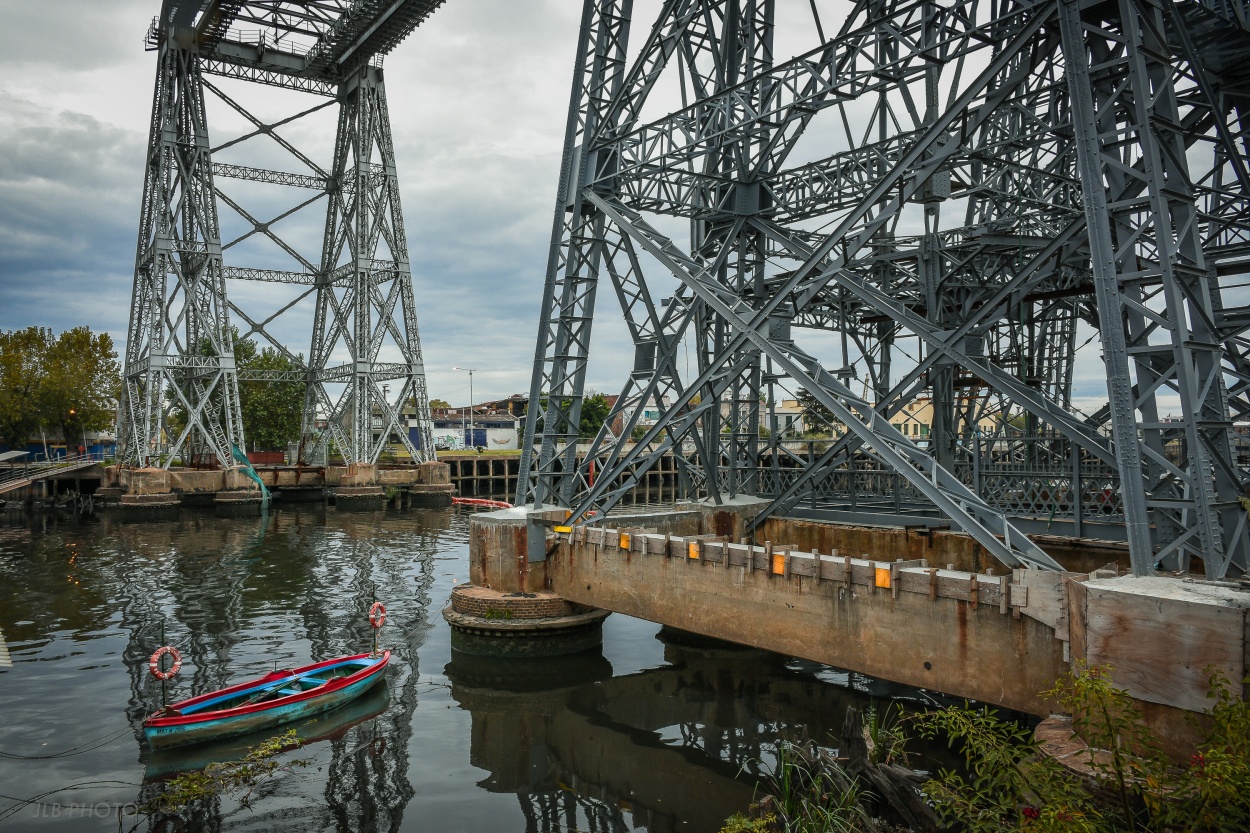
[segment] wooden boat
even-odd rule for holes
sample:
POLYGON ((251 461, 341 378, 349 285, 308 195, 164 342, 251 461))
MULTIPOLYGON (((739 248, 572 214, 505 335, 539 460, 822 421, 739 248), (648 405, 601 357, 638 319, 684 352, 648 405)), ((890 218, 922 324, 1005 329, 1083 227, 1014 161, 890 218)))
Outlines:
POLYGON ((383 679, 391 652, 384 651, 376 655, 368 653, 331 659, 292 670, 277 670, 257 679, 175 703, 149 716, 143 725, 145 735, 153 750, 213 740, 260 730, 325 712, 359 697, 383 679))
MULTIPOLYGON (((272 728, 196 744, 151 750, 148 755, 143 779, 145 784, 169 779, 185 773, 204 770, 211 763, 241 760, 253 748, 270 739, 274 733, 272 728)), ((341 706, 306 719, 285 724, 282 729, 294 729, 297 733, 299 746, 308 747, 323 741, 340 739, 346 736, 350 730, 383 714, 390 705, 390 693, 384 680, 359 697, 341 706)))

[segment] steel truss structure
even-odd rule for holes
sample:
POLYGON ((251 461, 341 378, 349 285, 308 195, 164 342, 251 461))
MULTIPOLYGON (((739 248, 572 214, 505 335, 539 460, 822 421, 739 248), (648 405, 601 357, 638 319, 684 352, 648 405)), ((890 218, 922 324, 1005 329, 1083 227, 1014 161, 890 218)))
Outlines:
POLYGON ((442 0, 165 0, 146 40, 158 60, 118 431, 124 461, 137 466, 169 466, 176 460, 232 466, 232 446, 244 447, 239 380, 306 383, 300 462, 323 461, 330 442, 347 462, 375 463, 394 438, 418 461, 433 453, 431 423, 381 59, 441 4, 442 0), (302 93, 288 98, 306 107, 281 120, 267 122, 206 76, 218 76, 302 93), (339 110, 332 165, 325 168, 281 134, 291 123, 336 105, 339 110), (227 179, 275 192, 299 189, 312 193, 278 215, 264 220, 219 184, 227 179), (319 202, 326 206, 321 253, 305 256, 274 225, 319 202), (249 141, 270 140, 298 170, 290 172, 222 161, 221 154, 249 141), (235 325, 243 339, 256 338, 286 360, 286 370, 238 369, 232 333, 235 325), (205 102, 211 95, 248 126, 248 132, 215 147, 210 144, 205 102), (293 268, 279 269, 228 263, 233 246, 265 239, 293 268), (289 285, 275 309, 258 309, 244 281, 289 285), (248 228, 238 238, 223 242, 218 210, 222 204, 235 213, 248 228), (300 337, 311 337, 307 355, 289 337, 303 301, 310 308, 300 337), (400 413, 412 414, 418 425, 414 444, 400 413))
POLYGON ((642 471, 664 454, 677 454, 685 495, 717 499, 742 494, 769 498, 757 523, 778 512, 910 524, 952 522, 1008 565, 1058 568, 1025 531, 1128 539, 1135 573, 1201 564, 1210 578, 1239 575, 1250 565, 1243 491, 1248 473, 1234 459, 1235 422, 1250 417, 1246 276, 1250 269, 1250 5, 1243 0, 865 0, 776 6, 772 0, 667 0, 640 47, 630 48, 631 0, 585 0, 533 376, 518 502, 567 505, 577 516, 616 505, 642 471), (619 303, 637 354, 608 423, 580 453, 577 444, 598 288, 605 279, 619 303), (828 422, 823 441, 785 442, 770 415, 786 396, 806 401, 806 416, 828 422), (815 46, 788 60, 777 60, 773 44, 806 38, 815 46), (913 412, 919 402, 931 411, 923 440, 913 412), (653 424, 640 419, 644 407, 662 412, 653 424))

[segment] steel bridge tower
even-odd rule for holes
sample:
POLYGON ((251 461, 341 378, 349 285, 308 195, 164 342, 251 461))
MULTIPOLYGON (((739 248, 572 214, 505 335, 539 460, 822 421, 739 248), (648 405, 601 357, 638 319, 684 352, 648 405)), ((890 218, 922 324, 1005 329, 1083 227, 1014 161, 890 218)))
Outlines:
POLYGON ((118 430, 126 463, 168 467, 176 459, 232 466, 232 445, 244 447, 239 381, 303 383, 306 387, 300 458, 309 462, 333 443, 348 462, 375 462, 394 436, 417 461, 432 453, 431 422, 381 61, 443 0, 322 0, 165 0, 146 40, 158 57, 118 430), (337 106, 338 123, 332 163, 326 168, 284 135, 297 120, 337 106), (238 81, 290 91, 283 99, 303 106, 288 117, 266 120, 227 92, 238 81), (321 253, 306 256, 279 224, 318 202, 326 206, 321 253), (233 328, 287 359, 284 369, 239 369, 234 356, 233 328), (247 183, 239 189, 263 206, 256 193, 303 189, 295 205, 263 220, 242 195, 226 193, 221 180, 247 183), (211 145, 205 104, 211 94, 248 132, 216 147, 211 145), (294 172, 222 161, 232 153, 250 154, 259 141, 269 141, 294 172), (232 247, 267 240, 287 268, 232 262, 232 247), (224 204, 248 229, 236 239, 223 241, 218 211, 224 204), (412 443, 401 413, 416 420, 418 442, 412 443), (208 77, 236 79, 219 85, 208 77), (270 285, 258 293, 256 280, 270 285))
POLYGON ((872 0, 778 4, 770 0, 667 0, 636 47, 630 0, 585 0, 527 418, 519 502, 566 505, 576 514, 612 507, 662 454, 677 454, 683 495, 714 499, 750 494, 769 500, 755 524, 775 513, 895 525, 954 523, 1009 566, 1058 567, 1026 532, 1127 539, 1135 573, 1201 564, 1210 578, 1243 574, 1250 564, 1244 491, 1248 475, 1235 424, 1250 419, 1250 296, 1244 289, 1250 264, 1250 6, 1245 0, 872 0), (636 352, 608 422, 581 455, 576 448, 600 282, 619 305, 636 352), (783 437, 777 410, 788 398, 802 402, 806 436, 783 437))

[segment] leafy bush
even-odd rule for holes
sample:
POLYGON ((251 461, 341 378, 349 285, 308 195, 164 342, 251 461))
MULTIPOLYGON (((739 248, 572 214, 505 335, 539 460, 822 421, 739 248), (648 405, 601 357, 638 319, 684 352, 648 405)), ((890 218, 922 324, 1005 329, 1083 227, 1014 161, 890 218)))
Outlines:
POLYGON ((945 822, 972 833, 1071 831, 1075 833, 1219 833, 1250 830, 1250 703, 1234 695, 1227 679, 1213 672, 1210 679, 1210 728, 1196 755, 1184 766, 1172 766, 1127 692, 1112 685, 1106 668, 1077 668, 1044 694, 1073 716, 1073 728, 1088 744, 1085 761, 1094 775, 1093 781, 1078 776, 1039 751, 1031 731, 999 717, 993 710, 951 707, 916 718, 922 738, 944 738, 962 751, 967 773, 944 770, 923 788, 945 822))

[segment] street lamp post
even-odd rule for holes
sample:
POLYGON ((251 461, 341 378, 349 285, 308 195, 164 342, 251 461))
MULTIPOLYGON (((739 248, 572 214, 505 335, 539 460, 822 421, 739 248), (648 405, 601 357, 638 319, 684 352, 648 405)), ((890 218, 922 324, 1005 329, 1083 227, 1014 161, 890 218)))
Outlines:
POLYGON ((453 370, 468 372, 470 384, 470 401, 469 408, 470 412, 469 419, 469 444, 473 444, 475 439, 474 434, 474 405, 473 382, 473 375, 476 369, 457 366, 453 366, 453 370))

